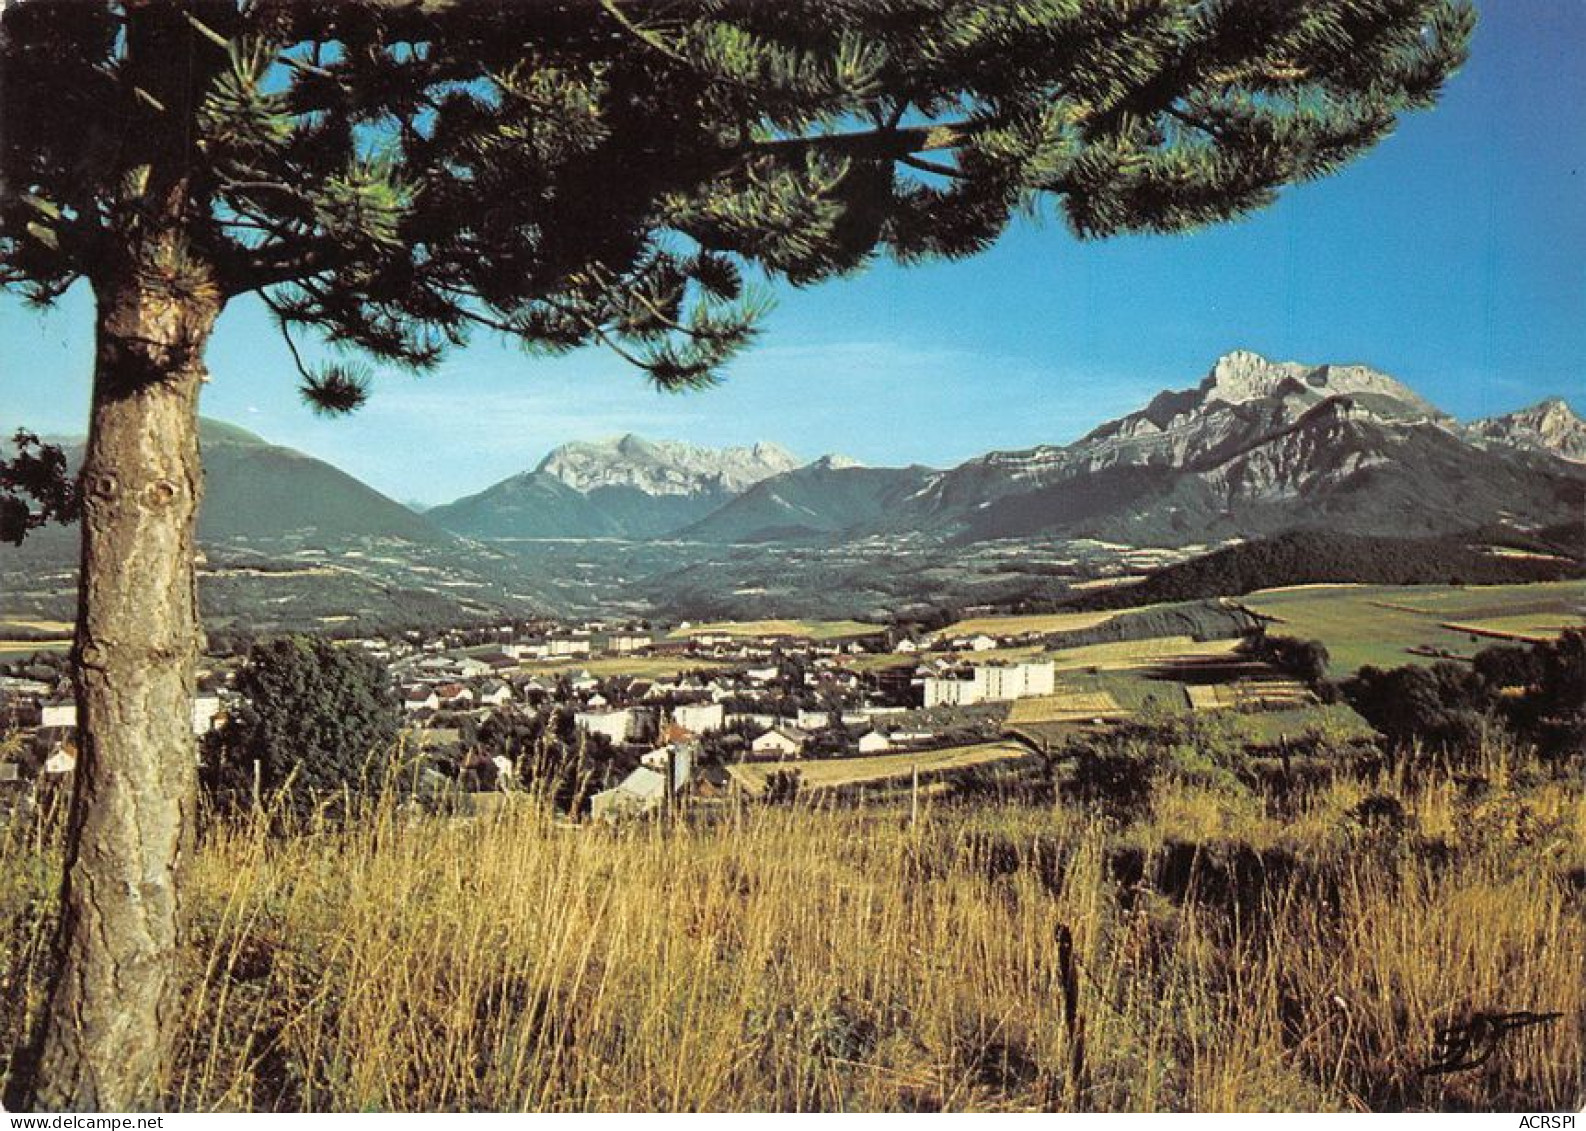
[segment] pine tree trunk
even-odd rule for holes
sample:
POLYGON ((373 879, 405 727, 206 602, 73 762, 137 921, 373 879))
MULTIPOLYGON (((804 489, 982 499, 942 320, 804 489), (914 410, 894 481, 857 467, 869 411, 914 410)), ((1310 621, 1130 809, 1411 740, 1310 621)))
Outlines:
POLYGON ((221 305, 204 269, 188 259, 178 236, 161 245, 140 247, 136 265, 96 280, 98 303, 96 362, 90 430, 84 467, 80 596, 75 659, 80 742, 63 892, 57 978, 36 1039, 31 1105, 42 1110, 141 1110, 159 1107, 179 1007, 176 958, 183 918, 181 875, 193 841, 197 748, 190 724, 200 634, 194 572, 195 524, 203 487, 198 438, 198 396, 203 377, 203 351, 221 305))

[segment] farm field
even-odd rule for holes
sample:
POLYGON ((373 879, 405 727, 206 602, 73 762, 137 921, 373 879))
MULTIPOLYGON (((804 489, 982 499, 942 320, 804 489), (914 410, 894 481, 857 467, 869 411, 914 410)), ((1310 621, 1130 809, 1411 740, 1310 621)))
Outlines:
POLYGON ((1233 713, 1227 716, 1239 737, 1247 743, 1267 745, 1283 739, 1295 739, 1310 733, 1321 733, 1333 742, 1371 739, 1376 731, 1346 703, 1315 704, 1278 710, 1233 713))
POLYGON ((1532 613, 1455 622, 1445 622, 1442 626, 1450 630, 1505 641, 1524 643, 1538 643, 1555 639, 1570 625, 1562 615, 1532 613))
POLYGON ((44 619, 24 615, 0 616, 0 660, 12 660, 26 657, 38 652, 63 652, 70 648, 74 627, 70 622, 54 619, 44 619))
POLYGON ((594 658, 576 657, 551 661, 535 661, 522 664, 521 671, 533 675, 557 675, 582 671, 597 677, 620 676, 651 679, 667 678, 694 671, 719 671, 728 665, 719 662, 695 657, 642 656, 611 656, 594 658))
POLYGON ((749 637, 768 636, 786 636, 822 641, 878 635, 885 630, 876 625, 850 620, 825 621, 775 619, 751 621, 729 621, 693 624, 673 631, 668 635, 668 639, 683 639, 705 635, 720 635, 749 637))
POLYGON ((1190 662, 1232 657, 1242 642, 1237 639, 1222 639, 1207 641, 1197 641, 1187 636, 1167 636, 1145 639, 1088 645, 1056 651, 1049 654, 1059 672, 1090 668, 1118 671, 1152 668, 1176 662, 1190 662))
POLYGON ((1226 682, 1186 685, 1185 691, 1191 707, 1196 711, 1251 709, 1269 709, 1277 707, 1296 707, 1308 705, 1314 698, 1309 689, 1299 681, 1273 677, 1260 677, 1226 682))
POLYGON ((68 621, 21 618, 0 618, 0 634, 16 631, 21 631, 60 635, 70 635, 75 627, 68 621))
POLYGON ((1110 693, 1103 689, 1064 688, 1053 695, 1014 700, 1007 721, 1010 726, 1032 723, 1087 721, 1098 718, 1106 719, 1123 717, 1128 714, 1110 693))
POLYGON ((982 633, 994 636, 1079 631, 1099 626, 1117 617, 1119 610, 977 617, 960 620, 933 634, 940 638, 971 636, 982 633))
POLYGON ((0 640, 0 659, 13 659, 28 656, 38 652, 65 652, 71 647, 71 640, 0 640))
POLYGON ((1366 664, 1389 667, 1411 662, 1433 663, 1439 656, 1413 651, 1468 657, 1493 642, 1449 624, 1546 626, 1585 625, 1586 582, 1568 581, 1522 585, 1409 587, 1344 585, 1261 591, 1242 599, 1253 612, 1274 619, 1273 633, 1319 640, 1329 649, 1332 673, 1343 676, 1366 664))
POLYGON ((796 771, 800 776, 802 790, 821 790, 853 785, 877 783, 908 778, 916 768, 922 776, 1023 758, 1031 752, 1018 742, 1002 741, 946 749, 878 755, 867 757, 736 764, 728 767, 728 772, 737 783, 754 795, 763 793, 770 775, 780 771, 796 771))

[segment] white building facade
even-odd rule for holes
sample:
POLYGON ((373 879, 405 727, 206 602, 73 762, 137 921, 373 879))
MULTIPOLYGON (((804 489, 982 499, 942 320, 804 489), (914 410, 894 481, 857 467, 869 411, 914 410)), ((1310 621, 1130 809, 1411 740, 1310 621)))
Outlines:
POLYGON ((928 708, 939 706, 965 706, 988 702, 1006 701, 1053 694, 1055 689, 1055 664, 1051 661, 1001 665, 982 665, 974 667, 971 678, 928 677, 923 680, 924 706, 928 708))

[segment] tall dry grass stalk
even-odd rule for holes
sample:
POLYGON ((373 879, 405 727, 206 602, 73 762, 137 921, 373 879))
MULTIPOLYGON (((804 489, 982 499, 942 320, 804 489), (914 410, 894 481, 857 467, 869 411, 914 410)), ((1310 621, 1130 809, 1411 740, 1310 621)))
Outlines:
MULTIPOLYGON (((475 819, 413 818, 386 800, 341 830, 321 823, 282 837, 261 820, 210 827, 193 870, 192 992, 169 1094, 181 1109, 1290 1109, 1567 1107, 1582 1101, 1585 927, 1579 878, 1586 828, 1580 788, 1565 782, 1503 783, 1472 799, 1451 779, 1423 783, 1338 780, 1280 818, 1257 797, 1182 787, 1160 789, 1149 816, 1126 828, 1063 806, 928 807, 915 825, 905 809, 751 808, 667 825, 571 826, 526 796, 475 819), (1480 1011, 1557 1010, 1562 1019, 1509 1038, 1477 1069, 1429 1076, 1438 1030, 1480 1011), (1404 822, 1372 822, 1359 803, 1388 791, 1403 805, 1404 822)), ((52 858, 39 822, 30 838, 16 825, 4 837, 6 957, 4 990, 35 1003, 52 858)))

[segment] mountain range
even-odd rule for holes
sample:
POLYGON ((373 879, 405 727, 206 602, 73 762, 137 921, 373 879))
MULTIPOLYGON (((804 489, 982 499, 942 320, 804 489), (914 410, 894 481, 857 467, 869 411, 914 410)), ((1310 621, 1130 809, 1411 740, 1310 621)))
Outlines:
MULTIPOLYGON (((390 621, 404 608, 457 606, 479 613, 638 607, 661 612, 685 589, 696 606, 715 592, 758 595, 756 609, 818 590, 829 607, 862 582, 870 609, 937 597, 912 555, 928 546, 937 575, 981 559, 997 577, 1036 568, 1030 553, 1090 540, 1112 545, 1193 548, 1300 528, 1364 535, 1431 536, 1494 528, 1520 531, 1580 521, 1586 501, 1586 424, 1560 399, 1469 424, 1458 422, 1394 378, 1365 366, 1273 362, 1246 350, 1219 358, 1198 385, 1157 395, 1143 409, 1102 425, 1072 443, 988 453, 951 468, 874 468, 833 454, 805 463, 774 443, 718 449, 628 436, 559 446, 531 469, 457 501, 418 514, 329 464, 218 421, 202 423, 207 485, 199 536, 212 563, 335 561, 324 581, 283 596, 279 572, 266 584, 229 578, 239 602, 290 622, 294 609, 332 620, 337 598, 374 603, 390 621)), ((32 594, 40 610, 66 602, 75 555, 67 532, 51 532, 0 555, 0 589, 32 594)))
POLYGON ((1197 387, 1160 393, 1144 409, 1100 426, 1074 443, 987 454, 948 470, 866 467, 832 455, 802 466, 783 450, 769 445, 719 451, 627 438, 559 448, 534 469, 427 515, 455 533, 486 539, 573 537, 674 537, 692 541, 754 543, 925 533, 970 542, 1012 537, 1067 536, 1172 545, 1272 532, 1303 523, 1366 533, 1441 533, 1497 522, 1562 522, 1579 503, 1586 474, 1586 425, 1560 400, 1464 426, 1398 381, 1366 366, 1273 362, 1246 350, 1221 357, 1197 387))

